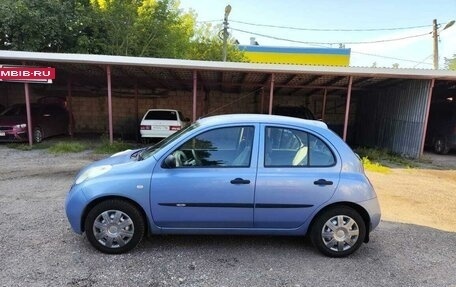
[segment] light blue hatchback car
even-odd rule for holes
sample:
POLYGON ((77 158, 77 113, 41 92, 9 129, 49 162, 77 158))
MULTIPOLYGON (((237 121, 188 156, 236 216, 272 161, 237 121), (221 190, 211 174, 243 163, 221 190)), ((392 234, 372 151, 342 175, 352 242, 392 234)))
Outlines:
POLYGON ((369 240, 369 234, 380 222, 380 209, 376 194, 365 174, 359 157, 334 133, 323 122, 278 116, 236 114, 204 118, 170 136, 157 144, 145 149, 124 151, 90 165, 80 171, 66 199, 66 212, 73 230, 80 234, 85 232, 90 243, 97 249, 106 253, 120 253, 128 251, 137 246, 145 234, 221 234, 309 236, 315 247, 327 256, 342 257, 352 253, 369 240))

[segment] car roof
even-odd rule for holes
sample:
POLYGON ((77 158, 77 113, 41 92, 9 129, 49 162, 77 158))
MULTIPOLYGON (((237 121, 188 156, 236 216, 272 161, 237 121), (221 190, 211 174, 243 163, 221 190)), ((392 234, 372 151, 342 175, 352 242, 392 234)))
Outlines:
POLYGON ((223 124, 254 123, 277 124, 284 124, 301 125, 309 125, 325 129, 328 129, 326 124, 324 122, 316 120, 310 120, 291 117, 275 115, 255 114, 227 114, 225 115, 220 115, 203 118, 199 119, 198 122, 205 125, 208 124, 210 125, 223 124))
POLYGON ((148 111, 173 111, 177 112, 180 110, 172 109, 148 109, 148 111))

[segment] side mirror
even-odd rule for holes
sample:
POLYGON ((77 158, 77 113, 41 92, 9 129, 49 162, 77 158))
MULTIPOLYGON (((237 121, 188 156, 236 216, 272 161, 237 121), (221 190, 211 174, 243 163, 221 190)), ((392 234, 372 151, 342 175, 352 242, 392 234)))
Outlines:
POLYGON ((168 155, 164 161, 163 168, 175 168, 176 166, 176 159, 171 153, 169 156, 168 155))

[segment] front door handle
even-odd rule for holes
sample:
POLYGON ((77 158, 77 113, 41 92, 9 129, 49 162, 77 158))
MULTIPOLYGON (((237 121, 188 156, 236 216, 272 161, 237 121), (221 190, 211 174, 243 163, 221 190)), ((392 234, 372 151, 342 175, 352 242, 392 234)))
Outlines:
POLYGON ((229 182, 232 184, 250 184, 250 180, 246 180, 241 178, 236 178, 232 180, 229 182))
POLYGON ((323 186, 328 185, 332 185, 333 183, 332 181, 328 181, 324 179, 319 179, 316 181, 314 181, 315 186, 316 185, 323 186))

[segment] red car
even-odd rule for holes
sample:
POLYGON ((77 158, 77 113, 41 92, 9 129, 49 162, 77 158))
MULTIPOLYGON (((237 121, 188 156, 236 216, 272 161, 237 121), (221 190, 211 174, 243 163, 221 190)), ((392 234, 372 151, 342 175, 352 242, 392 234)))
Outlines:
MULTIPOLYGON (((45 138, 62 134, 68 134, 69 120, 69 114, 66 108, 59 104, 54 103, 48 104, 41 104, 36 103, 31 104, 32 126, 33 138, 34 142, 39 143, 45 138)), ((27 117, 26 106, 25 104, 15 104, 8 108, 0 114, 0 141, 9 142, 16 141, 27 141, 28 139, 27 117)))

